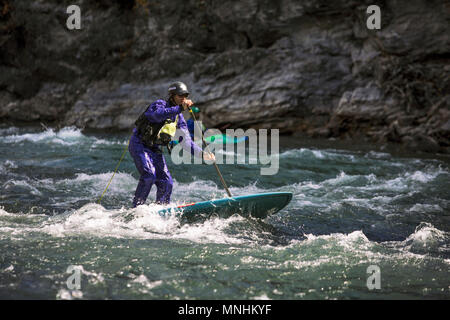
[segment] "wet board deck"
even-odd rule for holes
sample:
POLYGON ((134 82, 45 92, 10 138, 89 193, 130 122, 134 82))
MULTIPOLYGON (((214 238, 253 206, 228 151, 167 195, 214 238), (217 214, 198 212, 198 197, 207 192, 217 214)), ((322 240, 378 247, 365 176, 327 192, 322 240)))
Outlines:
POLYGON ((274 214, 281 210, 288 205, 292 198, 292 193, 288 192, 276 192, 272 193, 265 193, 239 196, 233 197, 186 204, 171 208, 167 208, 157 211, 161 216, 172 215, 179 215, 183 218, 192 221, 208 218, 212 216, 218 216, 222 218, 227 218, 234 214, 238 214, 244 216, 248 216, 263 219, 270 215, 274 214))

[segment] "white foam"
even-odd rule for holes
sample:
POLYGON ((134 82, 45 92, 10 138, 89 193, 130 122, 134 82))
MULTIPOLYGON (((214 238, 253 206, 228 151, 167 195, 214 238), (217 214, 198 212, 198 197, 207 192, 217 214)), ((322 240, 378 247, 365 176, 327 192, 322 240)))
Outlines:
POLYGON ((18 164, 17 166, 16 162, 10 160, 6 160, 3 165, 4 169, 5 168, 15 169, 18 168, 18 164))
MULTIPOLYGON (((64 128, 63 128, 54 134, 59 138, 62 139, 77 139, 85 136, 81 133, 81 130, 75 127, 66 127, 64 128)), ((51 130, 52 132, 52 129, 48 129, 51 130)))
MULTIPOLYGON (((356 258, 365 261, 379 259, 383 256, 373 252, 372 247, 376 245, 369 241, 362 231, 355 231, 349 234, 336 233, 328 235, 318 235, 306 234, 306 240, 292 240, 288 247, 295 247, 299 253, 290 259, 286 259, 283 263, 284 266, 291 267, 298 269, 302 269, 315 268, 324 265, 347 265, 351 259, 356 258), (318 255, 317 252, 323 252, 323 255, 318 255)), ((279 250, 285 250, 285 248, 280 248, 279 250)))
POLYGON ((65 127, 57 131, 51 128, 49 128, 42 132, 35 133, 15 134, 6 136, 2 139, 6 143, 18 143, 28 141, 35 143, 58 144, 70 146, 80 144, 90 143, 92 148, 96 148, 100 145, 127 145, 129 140, 107 140, 99 138, 86 136, 80 131, 82 130, 75 127, 65 127))
MULTIPOLYGON (((86 205, 72 213, 67 214, 50 218, 46 225, 40 230, 55 236, 60 237, 83 234, 104 237, 131 238, 151 238, 151 232, 158 233, 166 233, 170 230, 176 227, 177 222, 160 216, 157 214, 151 214, 152 210, 148 206, 141 206, 135 209, 128 210, 124 209, 114 210, 107 210, 100 205, 91 203, 86 205), (130 223, 125 220, 127 215, 133 216, 130 223)), ((160 205, 155 207, 162 208, 160 205)))
POLYGON ((28 189, 32 195, 33 195, 39 196, 43 194, 37 189, 28 182, 24 180, 16 180, 12 179, 7 181, 3 184, 3 188, 6 190, 11 189, 18 187, 26 189, 28 189))
POLYGON ((145 294, 150 292, 153 289, 163 284, 163 280, 150 281, 145 275, 141 275, 130 282, 127 286, 130 287, 134 284, 138 284, 141 287, 140 292, 145 294))
POLYGON ((414 253, 419 253, 424 254, 434 252, 439 252, 442 245, 447 243, 450 239, 449 234, 436 228, 429 223, 420 223, 416 228, 415 232, 408 237, 403 243, 405 245, 406 249, 414 253))
POLYGON ((361 247, 365 248, 371 244, 371 243, 365 235, 361 230, 357 230, 350 233, 349 234, 335 233, 328 235, 322 235, 318 236, 311 234, 305 234, 307 241, 311 243, 320 240, 331 240, 335 243, 342 246, 343 248, 352 250, 355 249, 354 244, 358 243, 361 247))
POLYGON ((436 176, 442 172, 440 170, 429 173, 420 171, 416 171, 413 173, 407 173, 405 174, 405 178, 408 180, 416 181, 424 183, 427 183, 438 177, 436 176))
POLYGON ((322 186, 321 184, 317 184, 310 181, 304 181, 306 182, 301 182, 294 185, 295 190, 305 190, 310 189, 317 190, 322 188, 322 186))
POLYGON ((329 179, 323 182, 322 184, 338 185, 344 183, 349 182, 355 180, 358 176, 347 175, 345 172, 341 171, 340 172, 336 177, 336 178, 329 179))
POLYGON ((194 242, 203 243, 216 243, 241 244, 245 242, 243 239, 234 237, 226 233, 226 229, 230 224, 241 221, 245 221, 245 218, 235 215, 227 219, 223 219, 214 217, 209 219, 204 222, 196 224, 186 224, 181 227, 176 233, 172 235, 173 238, 182 239, 186 239, 194 242))
POLYGON ((4 143, 19 143, 24 141, 28 141, 36 143, 42 143, 40 142, 49 143, 54 143, 68 145, 72 145, 77 143, 80 138, 84 137, 80 129, 73 127, 66 127, 56 132, 52 129, 48 129, 42 132, 36 133, 17 134, 4 137, 4 143))
POLYGON ((257 300, 271 300, 267 295, 266 293, 262 293, 261 295, 257 296, 256 296, 250 299, 257 300))
POLYGON ((329 155, 326 151, 316 150, 304 148, 299 148, 301 149, 291 149, 283 152, 279 154, 280 159, 281 158, 297 158, 310 157, 319 159, 323 159, 327 157, 329 155))
POLYGON ((68 300, 79 299, 83 297, 83 295, 82 291, 78 290, 72 290, 60 289, 57 294, 56 297, 57 300, 68 300))
POLYGON ((120 140, 109 140, 101 139, 94 137, 90 138, 93 140, 92 147, 94 149, 101 145, 124 145, 122 146, 128 145, 128 140, 124 141, 120 140))
POLYGON ((203 243, 242 243, 243 240, 227 234, 226 229, 230 224, 239 221, 246 221, 241 216, 234 216, 228 219, 212 218, 202 223, 180 225, 180 219, 173 215, 160 216, 157 211, 169 206, 153 205, 143 205, 133 209, 129 209, 107 210, 100 205, 90 203, 73 212, 51 217, 36 230, 34 230, 50 234, 56 237, 63 237, 77 235, 86 235, 100 237, 131 238, 142 239, 180 239, 203 243))

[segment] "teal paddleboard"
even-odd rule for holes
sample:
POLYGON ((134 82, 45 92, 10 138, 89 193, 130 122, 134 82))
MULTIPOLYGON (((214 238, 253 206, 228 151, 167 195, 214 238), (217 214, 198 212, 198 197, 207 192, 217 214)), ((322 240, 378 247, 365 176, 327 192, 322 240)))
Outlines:
POLYGON ((212 216, 217 216, 223 218, 227 218, 235 214, 262 219, 279 211, 289 204, 293 195, 289 192, 276 192, 272 193, 265 193, 248 195, 198 202, 185 204, 170 208, 167 208, 157 211, 162 216, 176 215, 189 222, 203 220, 212 216))

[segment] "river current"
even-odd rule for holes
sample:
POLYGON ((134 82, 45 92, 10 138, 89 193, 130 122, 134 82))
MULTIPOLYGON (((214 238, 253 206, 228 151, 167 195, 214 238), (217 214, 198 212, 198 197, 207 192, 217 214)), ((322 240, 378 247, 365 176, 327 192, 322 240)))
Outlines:
MULTIPOLYGON (((326 144, 302 143, 301 139, 280 138, 279 169, 277 175, 261 175, 259 164, 222 164, 220 169, 233 195, 288 191, 294 194, 291 203, 281 211, 263 220, 249 219, 236 215, 227 219, 213 217, 201 223, 183 224, 175 217, 162 217, 154 212, 163 207, 152 203, 157 189, 153 187, 146 205, 131 210, 131 202, 138 180, 138 174, 130 155, 126 154, 100 205, 98 200, 109 181, 128 141, 128 135, 120 133, 87 133, 75 128, 47 129, 36 127, 1 126, 0 134, 0 298, 5 299, 450 299, 450 175, 448 158, 415 155, 326 144)), ((221 198, 227 196, 212 165, 173 164, 166 153, 174 184, 172 201, 176 204, 221 198)))

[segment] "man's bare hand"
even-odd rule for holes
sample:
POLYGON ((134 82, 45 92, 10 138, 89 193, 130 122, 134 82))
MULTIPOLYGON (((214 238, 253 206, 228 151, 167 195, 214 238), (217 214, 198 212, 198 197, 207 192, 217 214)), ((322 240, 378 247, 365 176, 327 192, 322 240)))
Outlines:
POLYGON ((187 99, 182 103, 182 106, 184 110, 188 110, 188 108, 190 108, 194 103, 191 101, 193 100, 187 99))
POLYGON ((216 159, 215 160, 215 155, 213 153, 205 152, 203 155, 204 160, 207 161, 215 161, 216 159))

